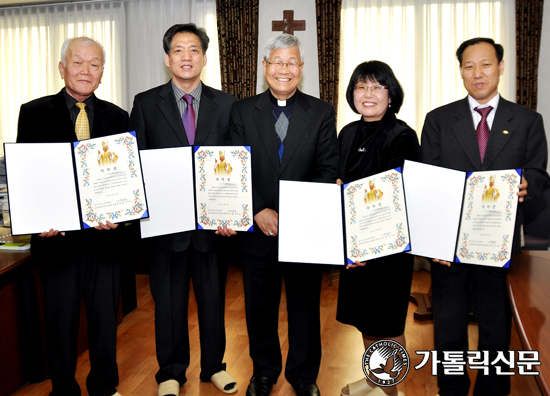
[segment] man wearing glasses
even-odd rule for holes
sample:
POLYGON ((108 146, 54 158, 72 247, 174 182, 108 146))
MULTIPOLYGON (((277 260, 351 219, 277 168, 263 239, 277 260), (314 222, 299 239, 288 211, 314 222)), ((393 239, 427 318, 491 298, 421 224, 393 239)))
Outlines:
POLYGON ((242 253, 246 311, 250 350, 254 368, 253 376, 247 390, 247 396, 265 396, 270 393, 282 370, 282 359, 278 334, 278 316, 282 282, 284 277, 287 301, 289 348, 285 376, 299 396, 320 395, 316 382, 321 359, 319 304, 322 274, 321 268, 310 264, 284 263, 278 261, 277 253, 279 180, 309 181, 335 183, 338 173, 339 153, 335 123, 335 110, 330 104, 300 92, 297 88, 302 75, 304 52, 298 39, 294 35, 284 34, 269 40, 264 51, 263 70, 269 89, 262 94, 236 102, 232 108, 230 120, 230 135, 233 145, 250 145, 252 149, 253 172, 254 232, 238 236, 242 253))

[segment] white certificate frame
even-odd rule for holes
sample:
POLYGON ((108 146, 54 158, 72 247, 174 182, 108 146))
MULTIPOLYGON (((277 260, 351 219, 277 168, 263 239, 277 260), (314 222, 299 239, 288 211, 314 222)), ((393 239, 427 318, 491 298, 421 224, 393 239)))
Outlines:
POLYGON ((336 184, 279 180, 279 215, 278 219, 279 229, 278 233, 279 237, 278 256, 279 261, 312 264, 345 265, 345 253, 343 233, 343 221, 341 187, 336 184), (326 208, 335 208, 330 211, 326 208))
POLYGON ((81 229, 72 153, 70 143, 5 143, 4 148, 8 186, 8 193, 12 234, 17 235, 37 234, 54 229, 61 231, 72 231, 81 229))
POLYGON ((453 262, 464 192, 464 184, 466 172, 405 160, 403 168, 404 187, 406 196, 411 242, 411 249, 409 253, 418 256, 443 260, 453 262))
POLYGON ((140 221, 141 238, 147 238, 175 233, 195 230, 195 205, 193 171, 193 156, 192 146, 144 150, 140 151, 143 167, 143 171, 150 212, 150 217, 140 221))

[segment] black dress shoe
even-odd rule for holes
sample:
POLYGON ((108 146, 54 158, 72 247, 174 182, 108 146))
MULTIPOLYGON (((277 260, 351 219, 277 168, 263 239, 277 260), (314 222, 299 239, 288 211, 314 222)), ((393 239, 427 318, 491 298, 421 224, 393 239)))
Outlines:
POLYGON ((247 389, 246 396, 268 396, 270 393, 274 385, 274 381, 267 377, 253 377, 247 389))
POLYGON ((315 384, 298 384, 300 385, 293 386, 297 396, 320 396, 320 392, 318 386, 315 384))

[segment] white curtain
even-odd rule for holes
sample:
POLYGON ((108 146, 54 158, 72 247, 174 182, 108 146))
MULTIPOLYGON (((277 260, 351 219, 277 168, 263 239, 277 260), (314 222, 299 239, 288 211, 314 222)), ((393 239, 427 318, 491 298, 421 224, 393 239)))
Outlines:
POLYGON ((480 36, 492 38, 505 47, 505 72, 500 84, 500 93, 508 99, 515 101, 515 0, 493 1, 489 0, 362 0, 342 0, 340 79, 338 113, 338 130, 350 122, 360 118, 349 107, 345 98, 346 89, 353 70, 359 63, 369 60, 380 60, 390 65, 405 90, 405 99, 398 117, 406 122, 420 134, 426 113, 437 107, 465 97, 467 93, 463 86, 455 53, 460 43, 468 39, 480 36))
MULTIPOLYGON (((546 1, 544 4, 540 52, 538 75, 538 88, 537 111, 542 114, 543 118, 545 121, 546 129, 550 129, 550 95, 548 95, 548 91, 550 78, 550 68, 543 67, 549 64, 550 60, 550 2, 546 1)), ((550 152, 550 140, 547 136, 548 151, 550 152)), ((550 173, 550 164, 548 164, 547 169, 550 173)))
POLYGON ((122 1, 108 3, 86 3, 63 5, 0 9, 0 53, 2 59, 0 63, 0 142, 15 141, 17 133, 17 123, 20 105, 36 98, 58 92, 64 85, 58 70, 61 46, 65 39, 85 35, 91 37, 102 43, 106 51, 107 57, 102 83, 96 92, 98 97, 116 103, 123 102, 122 94, 125 84, 122 78, 125 67, 125 61, 121 54, 125 45, 125 15, 122 1))
POLYGON ((21 104, 43 96, 57 93, 65 84, 58 74, 58 65, 62 43, 68 38, 86 35, 98 40, 106 50, 106 62, 102 83, 96 91, 98 97, 116 104, 130 112, 135 94, 167 82, 171 74, 164 64, 164 54, 162 46, 162 39, 165 32, 172 24, 193 22, 207 30, 210 40, 207 56, 207 66, 203 69, 202 80, 209 85, 219 89, 221 86, 215 0, 127 0, 123 1, 90 2, 58 5, 6 8, 0 10, 0 157, 3 152, 3 142, 15 141, 17 133, 17 121, 21 104))
POLYGON ((128 97, 130 101, 129 106, 125 108, 130 111, 134 96, 138 93, 157 86, 166 82, 171 78, 170 70, 165 66, 162 39, 166 30, 174 24, 194 22, 197 26, 206 28, 210 41, 207 53, 207 64, 201 75, 202 81, 217 89, 221 89, 221 79, 219 65, 219 52, 216 19, 216 11, 215 0, 131 0, 125 2, 127 12, 128 58, 128 66, 126 70, 128 78, 128 97))

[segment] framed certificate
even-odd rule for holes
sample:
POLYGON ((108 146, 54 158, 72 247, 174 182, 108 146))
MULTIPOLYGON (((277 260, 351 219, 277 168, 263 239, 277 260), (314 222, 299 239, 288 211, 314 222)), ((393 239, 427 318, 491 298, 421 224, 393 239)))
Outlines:
POLYGON ((73 143, 73 152, 76 162, 76 170, 79 191, 83 228, 95 227, 101 222, 108 220, 114 223, 144 218, 148 217, 147 205, 135 131, 126 133, 87 140, 73 143))
POLYGON ((141 171, 141 165, 134 131, 120 134, 70 143, 4 143, 5 152, 12 233, 16 235, 39 233, 53 228, 62 231, 78 230, 97 226, 101 222, 109 221, 116 223, 148 217, 147 203, 141 171))
POLYGON ((279 261, 339 265, 369 260, 410 250, 407 216, 401 168, 397 168, 340 186, 334 184, 288 181, 280 181, 279 240, 279 261))
POLYGON ((196 189, 197 228, 207 230, 217 230, 218 226, 226 226, 236 231, 253 231, 251 160, 250 146, 194 146, 194 154, 196 189))
POLYGON ((370 260, 385 256, 410 250, 410 243, 406 208, 401 168, 397 168, 344 185, 343 190, 345 220, 347 263, 370 260))
POLYGON ((517 191, 521 180, 521 170, 514 169, 493 171, 465 172, 408 161, 406 161, 404 167, 405 188, 409 213, 409 225, 411 232, 412 254, 449 261, 499 267, 509 267, 518 201, 517 191))
POLYGON ((141 237, 145 238, 195 230, 217 230, 219 226, 226 226, 236 231, 253 231, 252 204, 251 155, 249 146, 189 146, 172 148, 145 150, 141 151, 144 175, 151 214, 148 219, 141 220, 141 237))
POLYGON ((517 210, 518 198, 517 193, 521 178, 521 170, 512 169, 500 171, 471 172, 467 174, 465 195, 462 210, 460 227, 454 261, 459 262, 500 267, 509 267, 517 210))
POLYGON ((464 172, 405 160, 403 170, 397 168, 343 185, 301 182, 280 181, 279 236, 279 261, 340 265, 368 260, 403 252, 420 256, 464 263, 500 267, 509 267, 518 201, 517 191, 521 180, 521 169, 475 172, 464 172))

